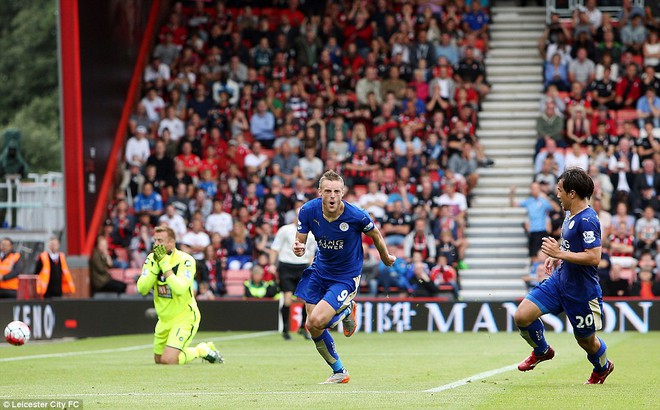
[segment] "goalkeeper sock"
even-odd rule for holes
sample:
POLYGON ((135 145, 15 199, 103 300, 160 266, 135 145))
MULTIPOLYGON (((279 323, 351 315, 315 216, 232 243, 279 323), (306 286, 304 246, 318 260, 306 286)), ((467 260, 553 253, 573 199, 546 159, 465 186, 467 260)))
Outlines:
POLYGON ((520 334, 527 342, 530 346, 534 348, 534 352, 536 356, 542 355, 546 353, 549 347, 545 339, 544 334, 544 326, 540 318, 539 318, 526 327, 519 327, 520 334))
POLYGON ((333 372, 338 372, 342 370, 343 366, 336 350, 334 341, 327 329, 318 337, 313 339, 314 342, 319 353, 328 364, 332 368, 333 372))
POLYGON ((178 359, 180 365, 188 363, 199 357, 200 357, 200 353, 197 347, 193 348, 192 347, 188 347, 179 352, 178 359))
POLYGON ((607 357, 606 353, 607 347, 605 343, 602 339, 598 338, 600 342, 600 347, 598 351, 592 355, 591 353, 587 355, 588 360, 594 365, 594 372, 601 373, 607 369, 607 357))
POLYGON ((283 323, 283 331, 285 332, 289 332, 289 328, 290 306, 283 305, 280 310, 283 323))

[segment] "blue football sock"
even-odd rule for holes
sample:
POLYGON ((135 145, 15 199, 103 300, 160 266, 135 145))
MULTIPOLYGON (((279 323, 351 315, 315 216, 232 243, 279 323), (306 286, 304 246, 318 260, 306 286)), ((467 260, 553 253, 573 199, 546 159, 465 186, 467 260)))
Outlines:
POLYGON ((600 347, 598 351, 592 355, 590 354, 587 355, 588 360, 594 365, 594 372, 601 373, 606 370, 608 366, 607 363, 608 362, 606 353, 607 347, 602 339, 598 338, 600 342, 600 347))
POLYGON ((343 367, 342 363, 336 350, 334 341, 328 330, 324 330, 320 337, 313 338, 313 340, 319 353, 333 370, 333 372, 337 372, 342 371, 343 367))
POLYGON ((549 347, 545 339, 544 334, 544 326, 540 318, 539 318, 526 327, 519 327, 520 334, 527 342, 530 346, 534 348, 534 353, 538 356, 546 353, 549 347))

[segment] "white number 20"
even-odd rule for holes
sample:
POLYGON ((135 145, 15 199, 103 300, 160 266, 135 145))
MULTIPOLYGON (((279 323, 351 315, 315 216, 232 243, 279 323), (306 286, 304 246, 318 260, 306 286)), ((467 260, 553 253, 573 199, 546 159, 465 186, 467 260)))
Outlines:
POLYGON ((590 327, 593 325, 594 319, 592 314, 583 317, 581 316, 576 316, 576 321, 577 319, 578 323, 576 326, 578 328, 584 328, 585 326, 590 327))

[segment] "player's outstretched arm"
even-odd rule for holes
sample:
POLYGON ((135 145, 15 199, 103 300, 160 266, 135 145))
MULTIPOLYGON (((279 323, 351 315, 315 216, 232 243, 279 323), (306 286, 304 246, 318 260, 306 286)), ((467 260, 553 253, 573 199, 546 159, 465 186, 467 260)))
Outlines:
POLYGON ((396 260, 395 256, 390 254, 388 250, 383 237, 378 228, 374 227, 375 228, 365 233, 368 236, 374 241, 374 244, 379 253, 381 259, 386 266, 392 266, 396 260))

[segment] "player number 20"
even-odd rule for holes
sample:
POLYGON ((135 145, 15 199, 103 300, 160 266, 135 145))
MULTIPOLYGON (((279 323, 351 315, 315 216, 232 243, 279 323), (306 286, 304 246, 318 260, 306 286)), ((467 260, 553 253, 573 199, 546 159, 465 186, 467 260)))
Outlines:
POLYGON ((589 315, 585 316, 576 316, 576 319, 578 322, 576 326, 578 328, 591 327, 593 324, 594 320, 593 315, 589 315))

